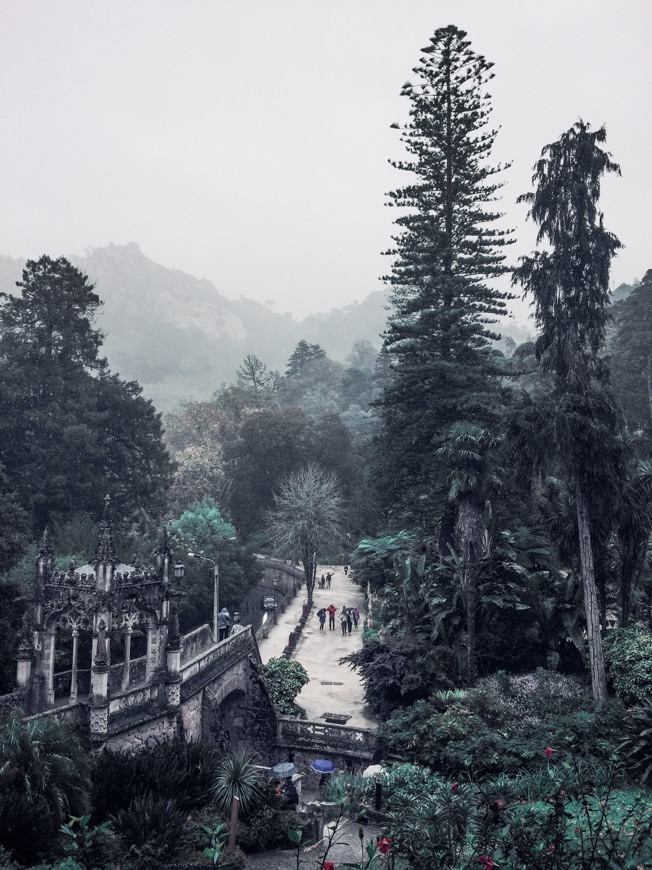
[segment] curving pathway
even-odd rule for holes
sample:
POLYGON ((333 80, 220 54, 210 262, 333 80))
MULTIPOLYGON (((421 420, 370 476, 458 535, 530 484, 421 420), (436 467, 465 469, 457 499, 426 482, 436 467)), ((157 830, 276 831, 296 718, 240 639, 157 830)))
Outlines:
MULTIPOLYGON (((300 662, 307 670, 310 680, 297 697, 297 703, 306 709, 307 719, 319 721, 325 712, 350 716, 346 724, 350 726, 373 728, 378 724, 365 708, 363 686, 357 673, 345 664, 339 664, 339 659, 362 646, 362 632, 366 612, 364 608, 364 596, 360 588, 345 576, 342 566, 318 565, 317 578, 329 571, 333 573, 331 589, 314 588, 314 605, 293 655, 293 659, 300 662), (340 625, 341 608, 346 607, 359 607, 361 615, 359 627, 343 637, 340 625), (319 621, 315 613, 322 607, 327 607, 332 603, 337 608, 335 630, 328 630, 328 619, 323 632, 319 630, 319 621)), ((263 662, 281 655, 288 641, 288 637, 300 618, 305 595, 300 594, 288 606, 285 613, 277 613, 278 624, 270 626, 269 636, 258 643, 263 662)))

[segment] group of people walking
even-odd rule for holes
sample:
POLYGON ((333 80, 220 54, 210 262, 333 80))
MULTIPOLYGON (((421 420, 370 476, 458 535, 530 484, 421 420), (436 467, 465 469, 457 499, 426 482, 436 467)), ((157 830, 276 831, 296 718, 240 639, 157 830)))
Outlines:
MULTIPOLYGON (((343 635, 350 634, 354 626, 357 629, 360 617, 360 612, 358 607, 345 607, 341 608, 340 617, 341 630, 343 635)), ((329 630, 335 630, 335 616, 337 609, 332 603, 326 608, 322 608, 316 612, 319 620, 320 631, 324 630, 326 618, 328 615, 329 626, 329 630)))

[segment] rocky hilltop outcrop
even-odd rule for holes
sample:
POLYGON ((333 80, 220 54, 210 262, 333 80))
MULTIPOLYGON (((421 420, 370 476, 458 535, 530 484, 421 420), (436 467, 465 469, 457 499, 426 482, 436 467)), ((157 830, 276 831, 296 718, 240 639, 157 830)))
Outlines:
MULTIPOLYGON (((89 276, 104 304, 96 322, 105 334, 105 351, 112 369, 124 378, 138 381, 160 410, 172 410, 182 399, 208 399, 222 382, 234 380, 236 369, 246 354, 255 353, 270 367, 282 370, 299 339, 321 344, 333 359, 344 359, 356 341, 368 340, 378 347, 385 320, 385 294, 381 291, 372 294, 362 302, 297 321, 290 316, 280 314, 248 298, 228 299, 209 280, 196 278, 179 270, 166 268, 148 258, 135 243, 90 249, 84 257, 68 257, 74 264, 89 276)), ((13 293, 26 261, 0 256, 0 290, 13 293)))

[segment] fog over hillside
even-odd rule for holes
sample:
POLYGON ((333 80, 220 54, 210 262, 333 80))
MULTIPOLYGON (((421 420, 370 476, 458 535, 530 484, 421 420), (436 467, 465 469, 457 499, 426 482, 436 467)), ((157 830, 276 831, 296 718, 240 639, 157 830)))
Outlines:
MULTIPOLYGON (((75 265, 89 276, 104 304, 97 321, 105 336, 105 351, 112 369, 124 378, 138 381, 160 411, 171 410, 185 399, 208 399, 222 382, 234 380, 236 369, 246 354, 255 353, 270 367, 283 371, 287 360, 299 339, 321 344, 332 359, 344 360, 355 342, 366 339, 379 348, 386 315, 384 291, 379 290, 360 302, 326 313, 309 316, 300 322, 247 298, 228 299, 210 281, 159 265, 147 257, 135 243, 91 249, 82 257, 68 257, 75 265)), ((15 293, 15 282, 20 279, 25 260, 0 257, 0 290, 15 293)))
MULTIPOLYGON (((379 348, 387 314, 387 293, 382 289, 369 294, 363 301, 307 317, 299 321, 248 298, 229 299, 209 281, 175 269, 166 268, 147 257, 134 242, 91 249, 82 257, 67 258, 90 277, 104 303, 97 321, 105 336, 104 350, 112 369, 124 378, 138 381, 160 411, 171 411, 186 399, 209 399, 221 383, 235 380, 235 371, 246 354, 254 353, 272 369, 282 371, 299 339, 320 344, 333 360, 344 361, 357 341, 367 340, 379 348)), ((26 260, 0 256, 0 291, 15 293, 15 282, 19 280, 26 260)), ((516 344, 528 339, 528 328, 509 320, 498 328, 516 344)), ((305 292, 311 292, 308 275, 305 292)))

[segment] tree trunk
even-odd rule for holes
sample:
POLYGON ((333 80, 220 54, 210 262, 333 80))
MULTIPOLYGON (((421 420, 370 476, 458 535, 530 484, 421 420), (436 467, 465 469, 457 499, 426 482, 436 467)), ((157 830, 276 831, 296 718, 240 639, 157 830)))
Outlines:
POLYGON ((580 551, 581 574, 589 651, 590 669, 593 694, 595 700, 601 702, 606 701, 608 696, 606 681, 598 603, 593 560, 590 520, 583 490, 579 482, 576 486, 576 494, 577 516, 580 551))
POLYGON ((316 554, 310 553, 303 553, 302 562, 306 584, 308 604, 312 607, 315 573, 316 554))
POLYGON ((472 684, 477 678, 477 640, 476 636, 477 620, 477 578, 479 565, 484 543, 484 528, 482 506, 478 504, 471 498, 461 498, 459 504, 457 522, 457 532, 462 547, 464 571, 466 615, 467 619, 467 677, 472 684))

